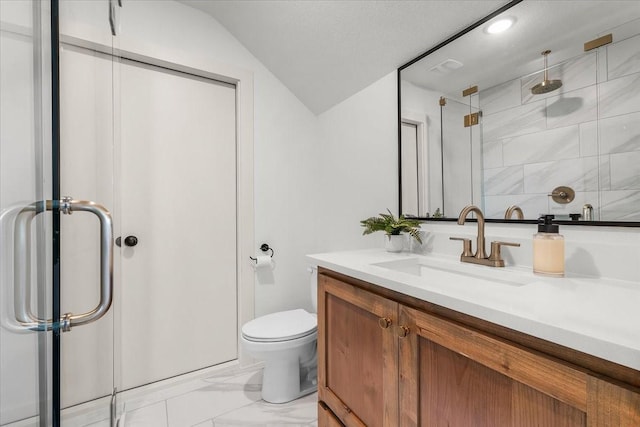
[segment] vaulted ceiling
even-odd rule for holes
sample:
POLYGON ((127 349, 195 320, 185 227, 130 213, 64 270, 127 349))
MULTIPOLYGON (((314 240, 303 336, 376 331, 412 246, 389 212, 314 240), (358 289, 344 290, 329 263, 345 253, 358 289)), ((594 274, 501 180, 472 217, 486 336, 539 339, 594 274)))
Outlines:
POLYGON ((413 0, 376 1, 372 0, 290 0, 286 1, 264 0, 180 0, 184 3, 201 10, 214 17, 277 77, 314 113, 320 114, 381 78, 415 57, 507 3, 507 0, 413 0))

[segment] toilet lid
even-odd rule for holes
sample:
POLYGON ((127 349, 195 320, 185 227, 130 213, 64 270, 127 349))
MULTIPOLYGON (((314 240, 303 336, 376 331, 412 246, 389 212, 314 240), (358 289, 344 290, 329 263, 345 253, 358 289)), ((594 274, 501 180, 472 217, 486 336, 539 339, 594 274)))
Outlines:
POLYGON ((286 311, 269 314, 255 319, 248 322, 242 327, 242 335, 247 339, 253 341, 268 342, 292 340, 303 337, 317 331, 317 318, 303 309, 296 309, 294 310, 286 311))

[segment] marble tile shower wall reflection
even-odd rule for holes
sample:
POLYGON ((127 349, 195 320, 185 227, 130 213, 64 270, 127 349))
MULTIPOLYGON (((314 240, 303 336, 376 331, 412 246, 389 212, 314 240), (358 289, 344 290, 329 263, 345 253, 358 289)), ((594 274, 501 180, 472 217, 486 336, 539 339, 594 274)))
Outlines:
POLYGON ((543 213, 565 214, 580 213, 585 202, 593 205, 597 219, 615 221, 640 221, 640 34, 630 38, 585 54, 553 67, 549 71, 549 79, 562 79, 563 85, 559 90, 543 95, 532 95, 530 89, 542 79, 542 72, 480 91, 480 103, 483 113, 483 179, 484 208, 488 217, 502 218, 507 207, 513 204, 521 206, 527 218, 534 218, 543 213), (546 195, 559 185, 571 186, 576 192, 576 199, 566 206, 555 203, 546 195))

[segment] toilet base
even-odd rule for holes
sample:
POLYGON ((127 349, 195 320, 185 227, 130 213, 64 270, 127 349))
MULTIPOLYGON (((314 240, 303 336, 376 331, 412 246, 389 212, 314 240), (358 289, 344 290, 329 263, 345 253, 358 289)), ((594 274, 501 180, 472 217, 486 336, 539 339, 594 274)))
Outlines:
POLYGON ((285 403, 296 399, 314 392, 317 390, 317 366, 315 363, 308 366, 301 365, 298 357, 291 359, 270 360, 266 362, 263 372, 262 399, 267 402, 272 403, 285 403))
MULTIPOLYGON (((262 388, 262 400, 271 403, 285 403, 311 393, 317 390, 317 339, 316 318, 305 312, 306 316, 302 315, 303 320, 307 321, 307 325, 302 330, 307 331, 305 335, 289 338, 289 334, 280 340, 261 340, 259 334, 257 340, 251 339, 254 335, 245 335, 247 326, 243 326, 243 333, 240 338, 242 346, 246 354, 258 360, 264 361, 262 388)), ((268 315, 261 318, 255 319, 251 329, 259 330, 260 322, 264 322, 264 317, 272 315, 268 315)), ((282 312, 274 314, 286 317, 288 312, 282 312)), ((275 332, 271 332, 271 337, 279 338, 275 332)))

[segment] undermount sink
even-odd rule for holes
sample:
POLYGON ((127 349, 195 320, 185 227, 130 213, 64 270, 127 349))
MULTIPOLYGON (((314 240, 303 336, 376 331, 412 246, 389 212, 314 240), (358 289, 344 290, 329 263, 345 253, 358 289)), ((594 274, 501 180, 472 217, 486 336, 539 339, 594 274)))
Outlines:
POLYGON ((529 275, 527 275, 517 272, 508 271, 503 268, 495 268, 477 265, 455 262, 445 259, 426 257, 415 257, 397 260, 381 262, 370 264, 375 266, 407 274, 423 277, 427 279, 433 276, 436 271, 449 273, 477 280, 481 280, 513 286, 523 286, 537 280, 529 275))

